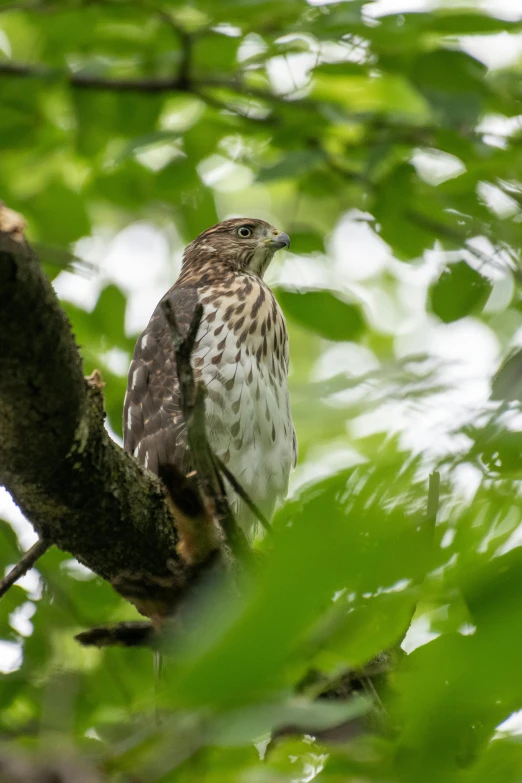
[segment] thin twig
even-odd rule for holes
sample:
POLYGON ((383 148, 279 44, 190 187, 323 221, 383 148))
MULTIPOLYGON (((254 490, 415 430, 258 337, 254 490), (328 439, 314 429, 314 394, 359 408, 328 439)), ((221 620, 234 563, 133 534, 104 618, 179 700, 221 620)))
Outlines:
POLYGON ((370 694, 374 701, 376 710, 380 713, 381 717, 388 718, 388 712, 376 688, 372 678, 369 674, 364 673, 361 677, 361 683, 365 691, 370 694))
POLYGON ((186 91, 186 87, 178 77, 132 79, 108 78, 86 73, 72 73, 62 69, 47 68, 23 63, 7 62, 0 62, 0 75, 7 75, 32 78, 62 79, 72 87, 83 89, 105 89, 114 91, 131 92, 160 93, 174 91, 186 91))
POLYGON ((181 51, 181 55, 178 70, 178 80, 185 90, 189 90, 191 85, 192 58, 193 42, 195 35, 190 33, 177 23, 168 11, 153 6, 153 9, 159 19, 166 23, 173 31, 179 40, 181 51))
POLYGON ((52 542, 43 539, 39 539, 23 556, 21 559, 12 569, 0 582, 0 598, 23 576, 52 545, 52 542))
MULTIPOLYGON (((72 87, 83 89, 101 89, 115 91, 157 93, 176 91, 191 92, 193 83, 197 86, 228 89, 239 94, 251 96, 274 104, 287 104, 292 102, 293 95, 280 95, 245 83, 240 79, 225 79, 208 76, 194 80, 190 79, 187 70, 190 66, 192 41, 188 33, 184 33, 179 73, 174 77, 134 78, 126 79, 100 76, 83 72, 73 72, 62 68, 54 68, 18 62, 0 62, 0 75, 63 80, 72 87)), ((320 103, 301 97, 298 104, 318 109, 320 103)))
POLYGON ((274 534, 273 530, 267 519, 258 507, 254 503, 239 482, 219 457, 215 454, 215 458, 219 468, 222 472, 235 491, 262 525, 268 535, 273 536, 274 534))
POLYGON ((191 90, 192 94, 199 98, 210 107, 217 109, 219 111, 225 111, 232 115, 257 125, 264 124, 278 127, 281 123, 275 116, 271 115, 257 117, 257 116, 244 112, 237 104, 229 103, 220 100, 214 96, 194 85, 191 90))

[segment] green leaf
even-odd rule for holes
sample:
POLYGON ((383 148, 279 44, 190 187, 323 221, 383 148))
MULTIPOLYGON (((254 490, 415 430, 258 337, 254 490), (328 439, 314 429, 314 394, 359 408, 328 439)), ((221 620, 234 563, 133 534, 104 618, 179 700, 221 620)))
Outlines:
MULTIPOLYGON (((243 600, 232 602, 229 594, 211 599, 207 591, 203 611, 205 620, 195 611, 185 639, 176 638, 175 661, 165 696, 167 702, 182 706, 212 704, 223 706, 256 701, 280 688, 310 663, 306 639, 314 639, 318 620, 331 605, 335 593, 339 591, 364 595, 403 580, 419 580, 424 574, 430 549, 431 528, 397 507, 384 515, 376 497, 383 497, 372 479, 360 482, 361 489, 357 497, 350 492, 351 478, 357 485, 357 477, 346 471, 317 484, 281 512, 274 525, 277 535, 275 546, 243 600)), ((404 615, 401 611, 395 618, 397 636, 404 628, 404 615)))
POLYGON ((66 245, 90 234, 91 226, 83 196, 58 181, 54 181, 27 202, 24 208, 24 213, 34 227, 40 240, 45 243, 60 245, 66 245))
POLYGON ((520 22, 510 21, 506 19, 496 18, 492 15, 476 12, 466 13, 457 9, 454 11, 448 7, 436 13, 425 14, 429 30, 438 32, 444 35, 479 35, 494 34, 520 31, 520 22))
POLYGON ((132 138, 149 134, 155 127, 162 105, 161 98, 155 93, 137 94, 106 90, 73 90, 72 97, 77 126, 77 148, 82 155, 89 156, 99 155, 105 151, 108 140, 112 137, 132 138))
POLYGON ((27 593, 23 588, 15 584, 8 591, 2 598, 0 602, 0 638, 6 640, 17 640, 18 635, 13 629, 10 624, 10 616, 14 610, 18 608, 27 602, 27 593))
POLYGON ((126 158, 117 168, 110 171, 100 173, 88 187, 87 194, 93 201, 103 202, 117 209, 125 209, 136 211, 143 209, 144 205, 154 198, 161 198, 161 190, 157 193, 154 187, 156 179, 152 172, 134 160, 126 158))
POLYGON ((492 379, 492 399, 507 401, 522 401, 522 350, 518 349, 513 352, 503 363, 492 379))
POLYGON ((118 347, 130 347, 132 340, 130 342, 126 336, 124 327, 125 321, 125 314, 127 302, 126 298, 122 291, 114 284, 110 284, 103 289, 99 297, 95 308, 91 314, 91 326, 94 333, 100 336, 110 345, 118 347))
POLYGON ((291 727, 293 732, 297 731, 311 733, 338 725, 361 716, 368 710, 368 702, 361 698, 342 703, 321 701, 311 702, 303 698, 295 699, 288 703, 260 704, 235 711, 226 712, 219 717, 212 730, 212 744, 228 746, 245 744, 257 738, 280 729, 291 727))
POLYGON ((193 56, 198 68, 209 73, 222 73, 232 69, 236 64, 237 51, 240 43, 240 39, 236 37, 232 37, 228 35, 214 33, 200 38, 196 42, 194 48, 193 56))
POLYGON ((448 218, 441 214, 441 210, 433 195, 420 180, 413 166, 409 163, 400 162, 382 177, 372 208, 376 220, 378 233, 391 247, 394 253, 401 259, 407 261, 421 256, 425 249, 431 246, 442 233, 448 218), (437 223, 439 219, 441 228, 439 232, 437 223))
POLYGON ((144 135, 133 138, 122 150, 116 157, 116 164, 119 164, 128 158, 132 158, 136 152, 147 149, 156 145, 170 144, 174 153, 175 153, 174 143, 179 139, 179 133, 175 131, 165 130, 158 130, 144 135))
POLYGON ((439 116, 452 125, 460 123, 472 123, 478 120, 484 100, 489 91, 485 78, 486 66, 475 58, 461 51, 443 50, 437 50, 419 55, 412 63, 411 78, 430 102, 439 116))
POLYGON ((0 566, 4 568, 8 565, 16 564, 21 556, 21 552, 16 534, 12 526, 6 521, 0 518, 0 566))
POLYGON ((470 634, 448 633, 414 651, 403 664, 396 679, 395 719, 401 723, 401 730, 398 774, 414 781, 420 774, 430 782, 461 779, 463 768, 471 769, 493 735, 496 727, 512 713, 522 708, 522 687, 517 676, 522 648, 522 621, 517 600, 522 588, 522 549, 518 547, 506 554, 489 559, 476 553, 472 563, 467 557, 467 566, 460 572, 459 587, 463 591, 473 627, 470 634), (407 753, 413 746, 416 750, 415 754, 407 753))
POLYGON ((318 167, 323 162, 323 153, 319 151, 305 150, 301 150, 288 153, 277 163, 269 167, 261 169, 257 177, 257 182, 269 182, 273 180, 286 179, 301 175, 318 167))
POLYGON ((304 254, 316 252, 324 253, 324 241, 323 237, 320 233, 301 227, 290 227, 289 232, 291 239, 291 251, 297 254, 304 254))
POLYGON ((0 142, 3 148, 26 147, 38 144, 38 135, 39 123, 44 122, 38 97, 40 89, 39 79, 15 78, 1 79, 0 88, 0 100, 2 104, 2 120, 0 124, 0 142))
POLYGON ((298 291, 290 289, 278 288, 276 294, 285 314, 291 319, 329 340, 340 341, 349 341, 357 339, 365 329, 365 319, 360 305, 346 302, 333 291, 321 290, 298 291))
POLYGON ((437 281, 430 287, 429 296, 432 310, 443 322, 450 323, 472 314, 479 313, 486 303, 492 289, 492 283, 478 272, 470 267, 465 261, 460 261, 445 268, 437 281))
POLYGON ((351 75, 333 75, 329 73, 320 73, 314 80, 312 95, 317 99, 340 104, 350 111, 363 112, 389 113, 399 115, 409 115, 420 119, 428 117, 429 109, 426 102, 409 81, 402 76, 394 74, 377 74, 371 77, 351 75))

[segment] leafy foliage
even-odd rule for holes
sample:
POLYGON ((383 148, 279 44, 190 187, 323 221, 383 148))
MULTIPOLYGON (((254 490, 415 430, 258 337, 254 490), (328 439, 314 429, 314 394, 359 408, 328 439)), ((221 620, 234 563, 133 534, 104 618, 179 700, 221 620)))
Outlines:
POLYGON ((465 261, 461 261, 443 270, 442 274, 432 287, 430 292, 431 306, 434 313, 447 324, 476 312, 480 312, 486 303, 492 288, 491 283, 468 265, 465 261))
MULTIPOLYGON (((235 213, 263 217, 291 234, 293 250, 269 272, 288 320, 291 346, 291 392, 301 457, 290 499, 274 520, 274 541, 258 541, 260 563, 240 596, 213 582, 195 595, 184 625, 165 643, 165 670, 155 686, 152 654, 145 650, 83 650, 72 640, 75 631, 137 616, 109 586, 54 549, 46 553, 30 576, 0 600, 0 650, 21 652, 0 681, 0 733, 22 751, 40 749, 52 732, 57 750, 81 757, 107 780, 125 782, 350 780, 516 782, 522 777, 521 743, 502 724, 522 710, 520 512, 520 273, 522 169, 520 63, 488 68, 479 48, 488 36, 520 34, 522 24, 465 4, 407 13, 383 13, 381 3, 350 1, 315 5, 299 0, 210 0, 145 2, 112 0, 6 1, 0 4, 0 190, 3 201, 26 216, 29 234, 64 302, 89 374, 96 366, 103 372, 109 426, 118 435, 127 369, 137 332, 176 275, 182 247, 210 224, 235 213), (427 512, 428 475, 437 468, 443 478, 437 521, 427 512), (349 671, 383 667, 372 688, 363 674, 354 694, 349 671), (493 403, 488 388, 503 355, 510 355, 493 382, 493 403)), ((0 523, 0 561, 4 570, 21 556, 15 523, 0 523)))

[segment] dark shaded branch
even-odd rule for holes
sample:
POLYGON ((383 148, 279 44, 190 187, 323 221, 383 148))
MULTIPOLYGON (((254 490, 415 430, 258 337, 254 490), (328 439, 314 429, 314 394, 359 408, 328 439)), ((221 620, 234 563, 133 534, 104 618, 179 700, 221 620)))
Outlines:
POLYGON ((99 385, 84 380, 81 359, 66 316, 35 255, 23 237, 23 222, 7 209, 0 207, 0 430, 0 484, 5 486, 43 540, 52 542, 104 578, 149 616, 168 614, 195 574, 179 555, 177 525, 182 515, 166 501, 161 483, 111 440, 104 426, 103 402, 99 385))
POLYGON ((40 539, 27 551, 21 559, 0 582, 0 598, 23 576, 52 545, 51 542, 40 539))
POLYGON ((124 92, 159 93, 174 91, 187 91, 186 82, 178 77, 164 77, 127 79, 104 77, 92 74, 68 72, 62 69, 55 69, 27 64, 8 62, 0 62, 0 75, 14 76, 32 78, 61 80, 67 83, 72 87, 82 89, 100 89, 124 92))
MULTIPOLYGON (((174 77, 127 78, 127 79, 101 76, 82 72, 72 72, 62 68, 53 68, 25 63, 7 62, 0 62, 0 75, 65 81, 72 87, 82 89, 96 89, 116 91, 148 93, 162 93, 174 91, 191 91, 193 87, 211 87, 230 90, 239 94, 253 97, 273 103, 286 103, 294 97, 290 95, 278 95, 263 89, 247 85, 239 78, 229 80, 210 76, 191 78, 190 73, 192 39, 188 33, 180 30, 181 42, 181 58, 178 74, 174 77)), ((319 102, 301 99, 300 105, 319 107, 319 102)))
POLYGON ((110 646, 123 646, 127 647, 142 646, 157 646, 159 636, 153 625, 149 622, 123 622, 113 626, 102 626, 93 628, 78 634, 74 638, 83 646, 95 646, 99 648, 110 646))
POLYGON ((189 32, 179 25, 170 13, 164 9, 151 6, 158 18, 167 24, 174 33, 179 42, 181 50, 180 60, 178 70, 178 82, 183 85, 182 89, 189 90, 191 85, 192 57, 193 42, 195 34, 189 32))

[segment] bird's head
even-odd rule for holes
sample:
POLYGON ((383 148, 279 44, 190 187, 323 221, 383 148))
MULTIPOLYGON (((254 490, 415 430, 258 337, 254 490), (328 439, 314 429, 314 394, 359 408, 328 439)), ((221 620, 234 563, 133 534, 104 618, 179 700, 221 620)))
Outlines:
POLYGON ((208 229, 198 236, 186 249, 184 256, 184 266, 199 264, 206 267, 221 264, 238 272, 248 272, 262 277, 275 252, 281 248, 290 246, 290 239, 287 234, 275 228, 263 220, 248 218, 238 218, 224 221, 208 229))

